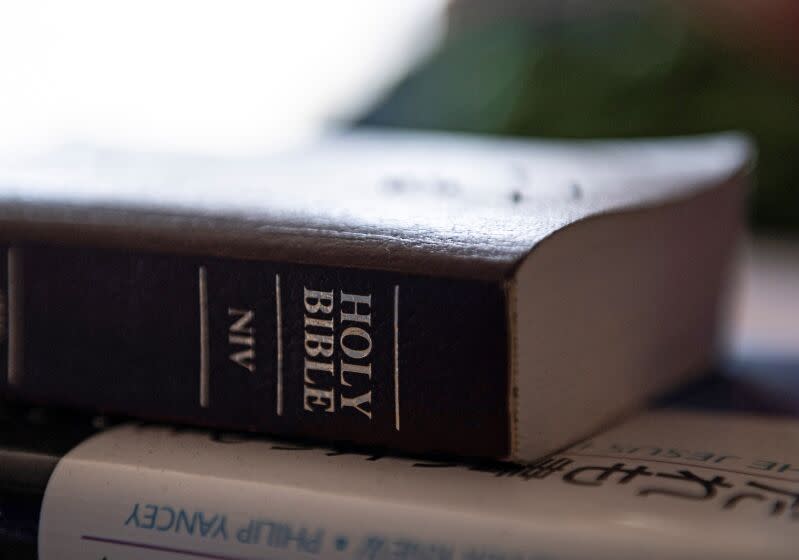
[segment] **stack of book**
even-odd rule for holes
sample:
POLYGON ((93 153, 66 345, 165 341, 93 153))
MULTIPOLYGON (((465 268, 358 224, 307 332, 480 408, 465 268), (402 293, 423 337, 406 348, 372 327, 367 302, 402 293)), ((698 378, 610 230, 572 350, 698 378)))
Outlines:
POLYGON ((299 154, 263 159, 225 160, 67 149, 39 158, 0 160, 0 226, 6 245, 2 267, 6 404, 0 429, 0 536, 13 557, 138 559, 197 558, 227 559, 288 558, 495 560, 614 557, 791 556, 791 520, 799 515, 795 476, 799 429, 793 422, 731 412, 742 390, 717 378, 707 379, 675 401, 643 411, 651 399, 706 373, 712 365, 725 276, 737 234, 752 156, 748 141, 736 135, 628 142, 525 142, 414 133, 363 132, 339 135, 299 154), (699 401, 728 409, 724 414, 693 411, 699 401))

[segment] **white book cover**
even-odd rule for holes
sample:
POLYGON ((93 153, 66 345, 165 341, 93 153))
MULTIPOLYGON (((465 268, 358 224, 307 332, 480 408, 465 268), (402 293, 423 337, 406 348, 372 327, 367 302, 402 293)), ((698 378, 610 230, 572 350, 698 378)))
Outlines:
MULTIPOLYGON (((120 425, 84 441, 60 462, 46 490, 40 525, 39 554, 43 560, 70 558, 146 559, 209 558, 222 560, 332 558, 359 560, 520 560, 656 558, 796 558, 799 542, 799 422, 790 417, 731 411, 664 408, 648 411, 573 447, 529 465, 504 463, 462 464, 344 452, 246 437, 134 424, 120 425)), ((711 386, 712 394, 736 396, 728 388, 711 386)))

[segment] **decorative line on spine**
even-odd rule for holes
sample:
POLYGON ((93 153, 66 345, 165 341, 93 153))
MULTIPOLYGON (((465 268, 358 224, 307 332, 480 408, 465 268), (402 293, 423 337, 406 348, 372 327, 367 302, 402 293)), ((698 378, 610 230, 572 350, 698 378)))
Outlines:
POLYGON ((276 414, 281 417, 283 409, 283 355, 281 297, 280 282, 280 276, 276 273, 275 278, 276 323, 277 360, 276 369, 276 414))
POLYGON ((207 278, 206 267, 200 266, 198 271, 199 289, 200 334, 200 389, 199 402, 201 407, 206 408, 209 406, 210 350, 209 338, 208 315, 207 278))
POLYGON ((395 285, 394 290, 394 322, 393 326, 394 336, 394 392, 395 418, 395 430, 400 431, 400 414, 399 391, 399 293, 400 289, 399 285, 395 285))
POLYGON ((22 381, 23 353, 23 311, 22 306, 23 288, 21 248, 9 247, 7 251, 7 315, 8 321, 7 325, 8 347, 7 380, 9 385, 17 385, 22 381))

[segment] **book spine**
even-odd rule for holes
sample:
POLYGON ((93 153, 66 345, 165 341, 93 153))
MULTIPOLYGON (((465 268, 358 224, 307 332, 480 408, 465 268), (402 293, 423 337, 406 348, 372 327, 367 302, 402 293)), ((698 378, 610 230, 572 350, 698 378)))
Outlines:
POLYGON ((408 275, 379 271, 310 266, 297 264, 54 246, 25 245, 8 248, 0 261, 0 272, 6 286, 3 361, 8 367, 3 382, 9 394, 36 402, 62 404, 146 418, 397 448, 411 452, 428 451, 500 458, 509 454, 507 315, 505 289, 498 283, 408 275))

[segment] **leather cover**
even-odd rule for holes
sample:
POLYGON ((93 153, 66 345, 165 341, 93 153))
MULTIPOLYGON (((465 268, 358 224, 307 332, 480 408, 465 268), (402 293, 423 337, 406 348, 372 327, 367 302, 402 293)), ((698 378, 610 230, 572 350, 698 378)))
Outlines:
POLYGON ((534 143, 406 133, 359 133, 335 137, 302 154, 231 160, 65 149, 45 157, 0 161, 0 235, 10 248, 0 270, 7 281, 4 391, 33 401, 67 404, 146 417, 420 451, 491 457, 510 455, 509 307, 507 287, 519 264, 541 240, 576 221, 614 210, 658 204, 716 186, 746 166, 750 146, 738 136, 643 142, 534 143))

